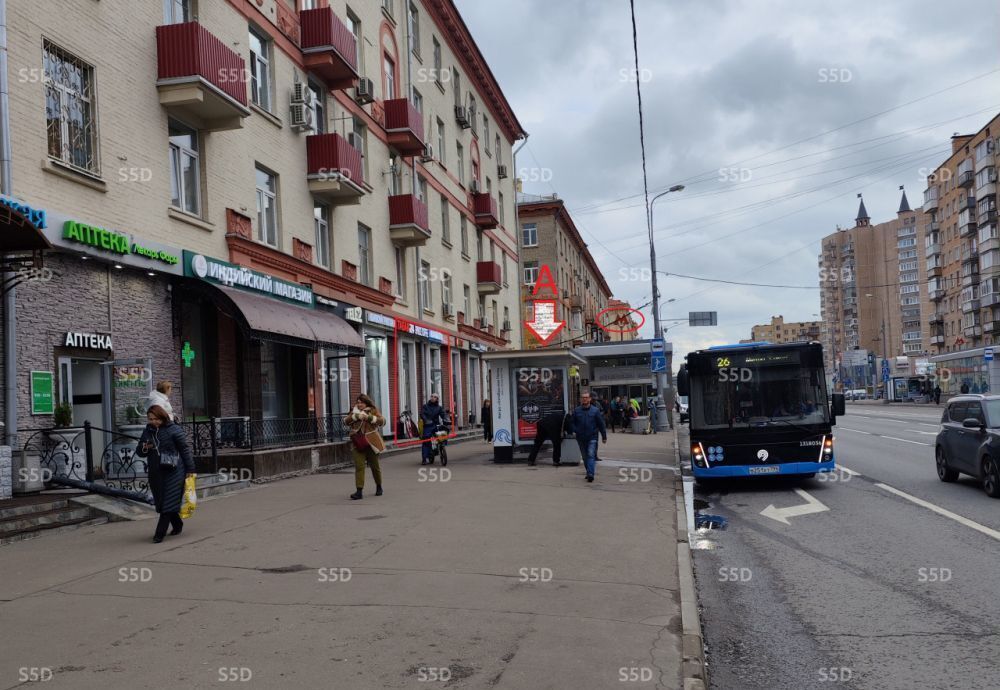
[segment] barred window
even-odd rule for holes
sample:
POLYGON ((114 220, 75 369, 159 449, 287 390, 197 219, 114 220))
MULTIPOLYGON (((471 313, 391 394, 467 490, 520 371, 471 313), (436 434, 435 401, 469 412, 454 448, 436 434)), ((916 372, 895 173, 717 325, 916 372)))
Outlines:
POLYGON ((95 174, 100 173, 97 145, 96 101, 94 67, 45 40, 43 48, 44 78, 46 101, 48 152, 50 157, 84 171, 95 174))

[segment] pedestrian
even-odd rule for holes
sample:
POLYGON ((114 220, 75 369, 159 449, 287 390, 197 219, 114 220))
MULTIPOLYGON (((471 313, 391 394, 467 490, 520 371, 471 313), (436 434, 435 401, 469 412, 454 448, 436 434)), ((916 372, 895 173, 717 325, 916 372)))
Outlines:
POLYGON ((422 406, 420 414, 423 425, 422 438, 422 464, 433 464, 431 442, 430 440, 440 426, 447 426, 447 416, 443 408, 439 403, 439 396, 433 392, 429 397, 428 402, 422 406))
POLYGON ((657 402, 655 396, 649 400, 649 424, 653 434, 658 433, 656 429, 658 417, 657 402))
POLYGON ((570 429, 575 436, 585 463, 586 475, 586 481, 593 482, 595 477, 598 442, 598 438, 600 434, 603 443, 607 443, 607 431, 602 414, 592 403, 589 392, 583 392, 581 396, 581 404, 574 411, 570 420, 570 429))
POLYGON ((961 386, 960 391, 962 394, 968 394, 970 389, 968 384, 967 382, 963 382, 961 386))
POLYGON ((168 525, 172 527, 171 535, 179 535, 183 528, 183 521, 180 516, 186 477, 195 473, 195 464, 183 430, 160 405, 150 405, 147 410, 148 423, 139 440, 135 454, 143 458, 148 458, 147 469, 150 489, 153 495, 156 512, 160 515, 154 534, 153 543, 161 543, 165 537, 168 525))
POLYGON ((568 415, 562 411, 554 411, 541 418, 537 424, 535 437, 528 461, 530 465, 534 466, 539 451, 547 439, 553 444, 553 465, 558 467, 561 463, 561 443, 568 425, 568 415))
POLYGON ((363 499, 363 491, 365 483, 365 466, 370 467, 376 486, 375 496, 383 496, 382 475, 379 459, 379 454, 384 447, 379 430, 385 424, 385 420, 371 398, 365 394, 360 394, 352 411, 348 414, 346 422, 349 429, 352 442, 352 454, 355 466, 355 478, 356 492, 349 497, 353 500, 363 499))
POLYGON ((610 402, 611 414, 611 429, 612 433, 616 433, 616 426, 621 425, 622 417, 621 398, 617 396, 610 402))
POLYGON ((169 398, 169 396, 172 391, 172 383, 166 379, 158 382, 155 390, 151 393, 147 399, 147 409, 153 405, 157 405, 163 409, 172 420, 176 420, 169 398))
POLYGON ((941 393, 941 389, 939 385, 935 385, 933 392, 935 402, 936 406, 940 404, 941 393))
POLYGON ((492 443, 493 439, 492 403, 490 399, 484 399, 481 411, 482 416, 481 417, 483 425, 484 440, 489 443, 492 443))

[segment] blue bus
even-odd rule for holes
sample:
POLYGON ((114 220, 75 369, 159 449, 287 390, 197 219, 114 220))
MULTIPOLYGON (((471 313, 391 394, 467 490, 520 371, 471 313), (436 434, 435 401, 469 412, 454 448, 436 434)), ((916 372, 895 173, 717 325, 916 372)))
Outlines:
POLYGON ((678 374, 677 387, 679 395, 689 395, 689 419, 692 472, 697 482, 719 478, 764 475, 792 475, 811 477, 816 473, 833 471, 835 466, 833 424, 845 411, 843 393, 835 393, 828 398, 822 346, 815 342, 776 344, 755 342, 745 344, 718 346, 689 353, 678 374))

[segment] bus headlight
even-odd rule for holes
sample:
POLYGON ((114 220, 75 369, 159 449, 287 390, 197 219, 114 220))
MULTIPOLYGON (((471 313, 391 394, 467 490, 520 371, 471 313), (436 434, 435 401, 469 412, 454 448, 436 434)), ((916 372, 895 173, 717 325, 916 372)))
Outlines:
POLYGON ((704 450, 701 443, 697 442, 698 443, 692 443, 691 452, 692 461, 700 468, 707 468, 708 466, 705 456, 704 450))

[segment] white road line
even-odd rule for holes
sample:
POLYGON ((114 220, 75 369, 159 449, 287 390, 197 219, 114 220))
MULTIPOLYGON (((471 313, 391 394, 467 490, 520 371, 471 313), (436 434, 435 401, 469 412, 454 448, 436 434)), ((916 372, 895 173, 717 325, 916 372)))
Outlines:
POLYGON ((888 436, 880 436, 883 438, 905 442, 918 445, 930 446, 932 444, 922 442, 905 439, 896 437, 888 436))
POLYGON ((920 434, 927 435, 937 435, 938 432, 934 432, 918 430, 914 429, 905 429, 904 431, 920 434))
POLYGON ((849 475, 854 476, 859 476, 862 474, 858 472, 844 466, 844 465, 837 463, 836 466, 838 469, 849 475))
POLYGON ((849 431, 863 434, 868 435, 873 435, 871 432, 843 427, 838 425, 837 430, 840 431, 849 431))
POLYGON ((892 493, 943 516, 1000 541, 1000 532, 928 502, 882 483, 876 483, 875 485, 892 493))

